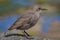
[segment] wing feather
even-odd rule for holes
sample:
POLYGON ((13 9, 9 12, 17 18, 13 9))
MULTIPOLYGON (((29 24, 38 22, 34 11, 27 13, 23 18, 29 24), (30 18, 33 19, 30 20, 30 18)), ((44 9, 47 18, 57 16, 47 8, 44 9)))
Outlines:
POLYGON ((28 24, 29 22, 30 24, 33 14, 34 13, 27 13, 29 14, 25 14, 18 18, 14 23, 9 29, 10 30, 15 29, 19 27, 22 27, 22 25, 27 26, 28 24))

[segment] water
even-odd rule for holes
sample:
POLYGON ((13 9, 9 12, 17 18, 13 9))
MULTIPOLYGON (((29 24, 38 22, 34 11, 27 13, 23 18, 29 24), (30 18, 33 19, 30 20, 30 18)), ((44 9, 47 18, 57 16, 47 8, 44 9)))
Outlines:
POLYGON ((3 32, 7 31, 8 28, 16 21, 19 16, 17 15, 10 15, 12 16, 8 16, 2 19, 0 19, 0 31, 3 32))
POLYGON ((25 6, 29 6, 34 4, 36 2, 33 0, 10 0, 10 3, 13 4, 21 5, 25 6))
POLYGON ((48 29, 50 25, 52 22, 52 21, 56 20, 60 22, 60 16, 55 16, 57 15, 53 16, 52 15, 49 19, 47 16, 42 18, 44 18, 44 23, 42 25, 42 32, 44 33, 48 32, 48 29))

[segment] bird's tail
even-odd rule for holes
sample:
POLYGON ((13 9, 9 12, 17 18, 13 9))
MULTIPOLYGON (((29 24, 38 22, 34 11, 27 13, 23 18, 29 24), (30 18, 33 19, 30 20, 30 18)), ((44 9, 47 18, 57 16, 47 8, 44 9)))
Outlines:
POLYGON ((10 28, 7 30, 10 31, 14 29, 10 28))
POLYGON ((13 30, 9 28, 8 31, 9 31, 13 30))

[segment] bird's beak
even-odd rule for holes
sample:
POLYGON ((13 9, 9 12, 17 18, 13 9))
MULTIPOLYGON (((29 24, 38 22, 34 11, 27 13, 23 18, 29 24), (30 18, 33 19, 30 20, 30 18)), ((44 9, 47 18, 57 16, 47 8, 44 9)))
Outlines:
POLYGON ((43 10, 47 10, 49 9, 43 8, 40 9, 43 10))

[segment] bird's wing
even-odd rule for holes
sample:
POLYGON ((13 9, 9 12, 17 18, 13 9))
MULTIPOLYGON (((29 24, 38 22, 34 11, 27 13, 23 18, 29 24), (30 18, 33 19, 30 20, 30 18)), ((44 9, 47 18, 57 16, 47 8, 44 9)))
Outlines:
POLYGON ((29 14, 25 14, 18 18, 15 22, 9 29, 15 29, 23 25, 23 24, 27 24, 31 22, 33 19, 33 15, 35 14, 31 13, 27 13, 29 14))

